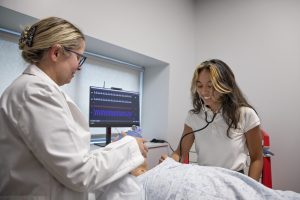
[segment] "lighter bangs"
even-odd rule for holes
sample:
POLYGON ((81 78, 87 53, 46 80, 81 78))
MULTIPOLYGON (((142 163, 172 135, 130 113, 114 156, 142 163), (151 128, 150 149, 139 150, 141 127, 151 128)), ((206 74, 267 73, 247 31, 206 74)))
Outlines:
POLYGON ((217 67, 214 64, 210 64, 209 67, 211 79, 214 89, 218 92, 222 94, 227 94, 232 92, 232 89, 225 85, 221 80, 223 79, 220 74, 217 67))

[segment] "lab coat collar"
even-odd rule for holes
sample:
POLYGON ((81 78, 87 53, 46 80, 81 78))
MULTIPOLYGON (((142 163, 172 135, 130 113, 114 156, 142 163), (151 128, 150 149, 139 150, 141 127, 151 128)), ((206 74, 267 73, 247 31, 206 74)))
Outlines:
POLYGON ((24 74, 34 75, 39 77, 45 81, 46 81, 52 85, 54 85, 59 91, 63 92, 59 86, 42 70, 35 65, 29 65, 25 70, 23 73, 24 74))
POLYGON ((39 77, 45 81, 52 85, 60 91, 67 101, 68 102, 70 102, 75 105, 75 104, 71 98, 62 90, 60 86, 51 79, 45 72, 35 65, 29 65, 25 70, 23 73, 24 74, 34 75, 39 77))

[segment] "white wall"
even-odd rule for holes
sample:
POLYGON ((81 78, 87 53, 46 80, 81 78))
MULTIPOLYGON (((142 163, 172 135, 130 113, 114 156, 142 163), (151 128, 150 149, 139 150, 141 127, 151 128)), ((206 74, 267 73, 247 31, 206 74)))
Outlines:
POLYGON ((276 154, 272 158, 273 186, 277 189, 287 189, 300 192, 300 128, 299 124, 300 116, 300 92, 299 88, 300 82, 300 25, 299 21, 300 17, 300 1, 294 0, 260 0, 244 1, 226 0, 228 1, 218 0, 213 1, 207 0, 198 0, 197 5, 197 57, 199 61, 209 58, 220 58, 229 64, 235 73, 238 83, 250 102, 255 106, 261 118, 263 128, 270 134, 271 144, 271 150, 276 154))

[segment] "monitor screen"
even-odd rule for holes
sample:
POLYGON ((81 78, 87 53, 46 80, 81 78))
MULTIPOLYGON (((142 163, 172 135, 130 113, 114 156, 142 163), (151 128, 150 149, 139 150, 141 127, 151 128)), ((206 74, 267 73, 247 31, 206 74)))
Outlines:
POLYGON ((139 93, 121 90, 110 89, 106 88, 90 86, 89 111, 89 127, 130 127, 133 125, 140 125, 140 114, 139 93))

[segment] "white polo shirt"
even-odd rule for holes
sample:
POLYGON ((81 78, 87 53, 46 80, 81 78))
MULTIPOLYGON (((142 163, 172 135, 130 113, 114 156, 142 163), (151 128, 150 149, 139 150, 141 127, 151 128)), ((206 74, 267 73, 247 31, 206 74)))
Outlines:
MULTIPOLYGON (((208 166, 216 166, 225 168, 237 171, 244 169, 246 166, 246 162, 248 154, 248 149, 246 145, 246 139, 244 134, 251 129, 261 124, 257 115, 253 109, 248 107, 241 107, 240 110, 241 114, 237 129, 229 129, 229 138, 227 135, 227 130, 228 126, 223 118, 221 113, 217 114, 213 122, 207 127, 204 130, 194 133, 195 137, 195 149, 198 157, 197 160, 199 165, 208 166)), ((203 127, 207 124, 204 112, 198 114, 194 114, 193 112, 189 111, 186 119, 185 124, 195 130, 199 129, 203 127)), ((209 109, 207 109, 207 120, 210 122, 213 116, 213 112, 209 109)))

